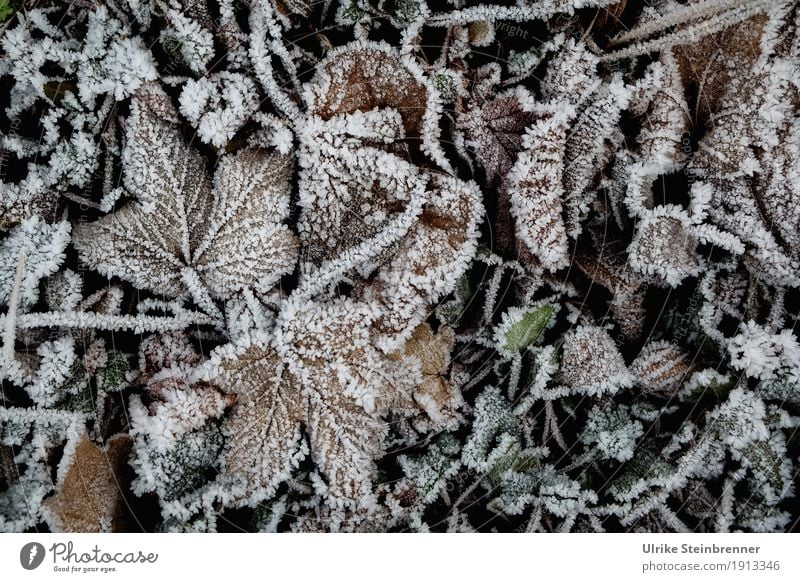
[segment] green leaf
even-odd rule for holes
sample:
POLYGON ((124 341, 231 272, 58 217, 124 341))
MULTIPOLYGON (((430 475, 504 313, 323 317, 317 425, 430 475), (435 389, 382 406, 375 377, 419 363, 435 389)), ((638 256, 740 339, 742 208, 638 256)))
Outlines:
POLYGON ((130 369, 127 359, 122 353, 115 351, 108 352, 108 362, 103 372, 103 388, 107 391, 116 391, 126 387, 126 376, 130 369))
POLYGON ((0 22, 4 22, 12 17, 16 12, 21 4, 20 0, 0 0, 0 22))
POLYGON ((747 446, 743 452, 744 456, 752 465, 775 490, 779 492, 783 490, 784 486, 784 480, 781 473, 782 460, 776 451, 772 448, 768 442, 763 441, 755 441, 747 446))
POLYGON ((353 0, 347 6, 342 9, 340 14, 343 20, 349 23, 358 23, 361 19, 366 13, 364 10, 359 7, 357 2, 353 0))
POLYGON ((525 311, 518 315, 519 319, 513 323, 505 330, 503 346, 503 351, 509 354, 519 353, 538 340, 549 323, 555 311, 555 307, 549 304, 540 306, 530 311, 525 311))

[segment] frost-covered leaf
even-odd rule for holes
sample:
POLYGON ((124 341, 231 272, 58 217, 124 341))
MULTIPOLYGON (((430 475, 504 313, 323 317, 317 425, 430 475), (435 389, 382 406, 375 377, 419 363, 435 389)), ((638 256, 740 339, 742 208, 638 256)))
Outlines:
POLYGON ((630 266, 643 275, 655 277, 658 282, 662 281, 671 286, 677 286, 684 278, 699 274, 700 262, 695 252, 696 238, 690 227, 689 217, 675 206, 657 206, 653 211, 647 211, 637 226, 637 231, 630 248, 630 266))
POLYGON ((220 360, 221 377, 219 381, 220 387, 236 396, 236 402, 225 422, 223 433, 227 438, 222 458, 222 474, 241 480, 244 496, 253 503, 268 496, 275 486, 288 478, 293 465, 293 453, 298 447, 301 416, 299 390, 281 363, 275 350, 268 342, 254 342, 250 345, 239 346, 236 350, 219 351, 216 355, 220 360))
POLYGON ((391 47, 383 43, 356 42, 331 52, 318 67, 316 80, 308 85, 305 97, 311 111, 326 121, 335 116, 386 108, 390 108, 398 112, 402 119, 404 132, 410 136, 419 137, 422 133, 430 101, 435 99, 426 79, 412 60, 399 58, 391 47))
POLYGON ((537 114, 525 110, 516 92, 510 92, 492 100, 470 108, 457 118, 459 128, 465 132, 468 144, 473 151, 475 159, 484 169, 487 184, 495 184, 504 178, 511 168, 518 154, 523 148, 523 135, 527 127, 533 123, 537 114))
POLYGON ((377 305, 381 313, 374 326, 381 335, 380 341, 385 351, 394 348, 407 336, 410 330, 430 313, 432 306, 452 290, 466 270, 477 249, 477 228, 481 218, 481 206, 477 190, 474 186, 446 176, 435 174, 431 176, 432 191, 418 221, 400 243, 387 263, 379 269, 374 281, 362 290, 362 297, 377 305))
POLYGON ((623 462, 633 458, 636 440, 643 435, 644 429, 640 421, 630 419, 630 408, 624 405, 617 405, 613 409, 605 410, 596 406, 591 410, 585 426, 580 436, 580 441, 587 445, 595 447, 601 457, 623 462))
POLYGON ((613 393, 622 388, 631 387, 633 378, 613 340, 606 330, 592 325, 581 325, 565 337, 561 357, 561 375, 565 384, 576 391, 590 395, 597 395, 608 392, 613 393))
POLYGON ((293 267, 296 245, 293 234, 282 222, 288 214, 288 175, 291 163, 285 156, 260 150, 245 150, 222 158, 215 174, 213 188, 209 184, 203 158, 185 143, 177 130, 159 119, 159 113, 174 114, 166 96, 157 89, 150 88, 138 97, 140 109, 136 127, 141 129, 141 143, 130 144, 127 159, 132 161, 125 173, 136 173, 145 165, 149 166, 145 176, 131 176, 127 183, 134 192, 140 183, 144 185, 143 201, 130 202, 120 210, 76 229, 74 243, 84 260, 102 273, 127 279, 138 286, 169 296, 176 296, 194 287, 198 279, 214 297, 228 297, 235 291, 246 288, 266 290, 293 267))
POLYGON ((656 341, 647 344, 630 366, 630 370, 642 387, 649 392, 666 397, 672 397, 688 379, 691 371, 691 362, 689 354, 674 344, 664 341, 656 341))
POLYGON ((508 358, 516 357, 529 346, 539 341, 544 331, 553 323, 552 318, 556 311, 556 306, 548 302, 526 308, 511 308, 503 314, 502 320, 495 330, 494 336, 499 350, 508 358))
POLYGON ((749 61, 749 73, 736 82, 727 84, 714 114, 690 167, 704 182, 695 186, 691 194, 714 223, 740 240, 746 248, 745 263, 750 271, 777 285, 798 286, 797 274, 800 258, 800 240, 797 236, 800 211, 794 191, 798 182, 798 142, 800 135, 797 122, 797 87, 789 79, 788 62, 796 62, 796 55, 790 56, 792 43, 796 41, 796 8, 789 3, 779 3, 764 24, 763 41, 758 44, 758 57, 749 61))
POLYGON ((357 297, 380 306, 382 313, 375 325, 382 335, 378 342, 387 353, 401 346, 413 328, 427 316, 434 303, 453 290, 476 250, 477 226, 483 213, 476 185, 412 164, 413 141, 409 147, 408 138, 422 134, 423 149, 440 165, 445 162, 431 140, 430 116, 436 114, 438 98, 414 63, 393 53, 386 45, 356 43, 329 55, 305 95, 310 111, 301 133, 299 223, 304 276, 309 278, 338 273, 340 278, 354 271, 366 282, 357 286, 357 297), (369 91, 353 92, 358 83, 369 83, 369 91))
POLYGON ((53 531, 94 533, 113 530, 121 526, 120 521, 123 517, 125 509, 122 486, 124 485, 119 472, 130 451, 131 439, 126 435, 118 435, 109 439, 104 448, 100 448, 84 436, 77 444, 69 457, 65 458, 60 469, 60 477, 56 494, 45 502, 45 514, 53 531))
POLYGON ((129 404, 133 450, 130 462, 137 476, 131 486, 137 494, 156 492, 161 502, 164 518, 172 516, 181 498, 203 484, 215 463, 222 445, 222 436, 216 422, 234 401, 234 397, 223 393, 206 383, 194 381, 200 359, 184 336, 175 332, 151 337, 142 346, 140 357, 141 379, 146 383, 147 407, 136 395, 130 399, 129 404))
POLYGON ((780 368, 795 369, 800 366, 800 345, 791 330, 784 330, 777 334, 773 333, 754 322, 750 321, 742 324, 739 334, 732 338, 728 346, 728 350, 731 356, 731 363, 734 368, 741 370, 749 376, 764 379, 772 379, 780 368))
POLYGON ((203 73, 214 55, 214 38, 210 31, 204 28, 202 24, 190 16, 174 10, 168 10, 167 15, 171 26, 161 31, 160 40, 165 49, 174 55, 179 56, 188 67, 196 73, 203 73))
POLYGON ((401 351, 391 353, 388 357, 393 360, 403 360, 412 370, 418 370, 421 380, 418 386, 413 392, 414 403, 428 416, 429 421, 417 421, 417 427, 421 429, 440 430, 446 427, 452 428, 459 418, 457 411, 464 403, 459 387, 453 384, 447 376, 454 343, 454 333, 450 327, 441 328, 436 335, 427 323, 422 323, 416 327, 401 351))
POLYGON ((108 8, 101 6, 96 10, 91 12, 89 16, 86 46, 77 56, 78 62, 77 78, 80 97, 85 101, 93 100, 96 96, 108 93, 119 101, 133 94, 144 82, 156 80, 157 76, 152 55, 139 37, 129 37, 128 32, 120 21, 110 16, 108 8))
POLYGON ((237 395, 237 402, 222 429, 228 437, 223 455, 223 475, 234 479, 237 487, 235 494, 242 504, 252 505, 268 496, 280 482, 286 480, 299 460, 295 454, 299 449, 301 421, 309 438, 312 458, 325 475, 328 500, 335 505, 353 505, 369 496, 374 460, 382 454, 382 438, 385 428, 380 416, 396 391, 409 392, 412 387, 408 379, 370 344, 368 330, 373 315, 367 306, 341 300, 329 304, 289 302, 283 307, 275 336, 254 338, 216 351, 211 365, 218 370, 218 382, 223 389, 237 395))
POLYGON ((460 461, 457 455, 460 450, 460 443, 451 435, 444 433, 425 454, 418 457, 403 455, 399 457, 398 461, 406 476, 407 483, 398 484, 402 495, 406 496, 410 494, 423 503, 429 503, 437 498, 446 487, 447 479, 453 476, 460 467, 460 461), (410 492, 407 488, 413 488, 410 492))
POLYGON ((566 140, 569 129, 567 116, 562 112, 557 112, 533 123, 526 135, 528 147, 518 158, 510 173, 505 188, 510 192, 511 212, 515 219, 517 237, 527 248, 528 252, 538 259, 545 268, 555 270, 568 264, 568 242, 563 213, 564 189, 563 181, 566 140))
POLYGON ((507 400, 497 388, 489 387, 478 396, 475 403, 475 419, 472 426, 472 431, 462 450, 462 459, 465 465, 481 472, 486 472, 491 468, 492 464, 491 454, 496 441, 506 435, 516 436, 518 429, 515 417, 507 400))
POLYGON ((0 408, 0 455, 2 462, 0 468, 6 485, 0 493, 0 531, 19 532, 35 526, 41 522, 44 497, 52 492, 55 486, 48 462, 56 450, 63 446, 64 454, 70 454, 85 431, 84 426, 86 415, 54 410, 17 408, 4 406, 0 408))

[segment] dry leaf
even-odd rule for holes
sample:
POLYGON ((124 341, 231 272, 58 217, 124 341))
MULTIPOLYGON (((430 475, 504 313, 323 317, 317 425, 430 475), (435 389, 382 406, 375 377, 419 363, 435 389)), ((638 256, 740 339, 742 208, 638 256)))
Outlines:
POLYGON ((131 448, 131 438, 126 435, 118 435, 109 439, 104 449, 97 446, 85 436, 76 444, 74 451, 69 459, 65 459, 66 469, 59 483, 56 494, 45 502, 46 513, 50 518, 54 531, 93 533, 118 530, 124 511, 123 491, 125 486, 119 474, 120 467, 126 460, 131 448))

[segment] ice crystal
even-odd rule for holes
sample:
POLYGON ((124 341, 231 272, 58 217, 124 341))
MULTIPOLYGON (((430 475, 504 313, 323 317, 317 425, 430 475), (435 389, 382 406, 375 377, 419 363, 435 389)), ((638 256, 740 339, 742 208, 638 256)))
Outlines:
POLYGON ((15 274, 22 257, 19 301, 24 305, 36 304, 39 294, 39 283, 41 279, 56 272, 63 261, 65 248, 69 243, 71 225, 66 222, 48 224, 38 217, 32 217, 14 228, 2 242, 0 248, 0 302, 7 304, 11 297, 15 274))

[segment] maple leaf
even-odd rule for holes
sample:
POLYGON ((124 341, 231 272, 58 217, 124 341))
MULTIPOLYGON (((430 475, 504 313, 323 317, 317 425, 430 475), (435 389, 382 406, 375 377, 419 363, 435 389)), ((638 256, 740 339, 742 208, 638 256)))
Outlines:
POLYGON ((311 457, 327 477, 327 497, 333 505, 355 505, 370 495, 373 461, 382 454, 382 438, 386 428, 380 416, 394 399, 393 392, 409 390, 414 377, 406 368, 390 361, 372 346, 369 337, 369 325, 373 317, 371 306, 340 299, 327 303, 309 302, 300 304, 290 300, 283 306, 275 335, 249 337, 216 350, 209 365, 211 373, 221 388, 236 395, 237 401, 222 427, 227 439, 222 455, 222 475, 236 484, 234 490, 239 504, 252 505, 270 496, 280 482, 288 478, 296 462, 302 423, 310 443, 311 457))
POLYGON ((134 119, 129 130, 129 142, 123 155, 126 187, 136 196, 141 188, 141 198, 94 222, 78 226, 73 241, 84 261, 105 275, 126 279, 138 287, 174 297, 191 290, 197 300, 199 283, 215 297, 224 298, 243 288, 267 290, 284 274, 293 269, 297 245, 293 235, 283 221, 288 216, 288 180, 292 162, 287 157, 257 149, 247 149, 222 158, 217 168, 212 189, 202 157, 185 143, 178 130, 170 122, 176 115, 168 98, 160 89, 150 86, 135 97, 134 119))

